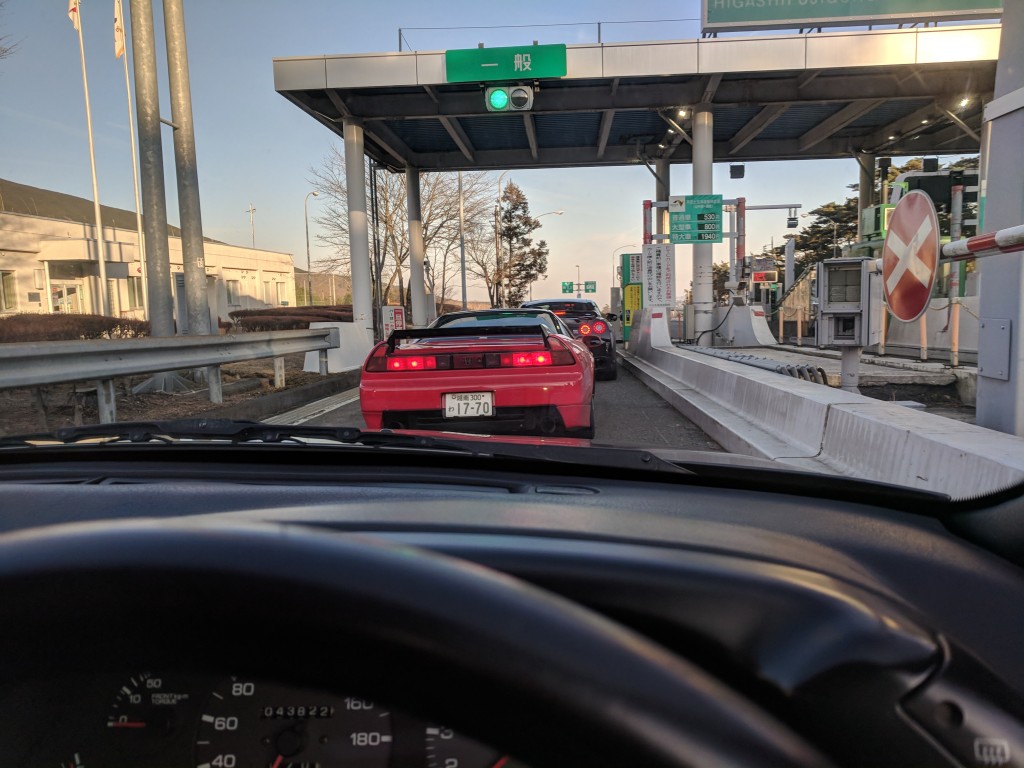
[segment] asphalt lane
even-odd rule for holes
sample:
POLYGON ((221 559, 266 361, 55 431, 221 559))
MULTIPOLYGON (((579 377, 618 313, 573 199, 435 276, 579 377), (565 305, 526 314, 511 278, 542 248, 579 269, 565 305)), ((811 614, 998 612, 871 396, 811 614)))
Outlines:
POLYGON ((596 443, 626 447, 669 448, 709 451, 723 451, 721 447, 698 427, 620 365, 618 377, 616 381, 597 381, 595 399, 596 443))
MULTIPOLYGON (((596 444, 630 447, 655 447, 710 451, 722 451, 721 447, 696 426, 626 370, 620 366, 618 379, 614 381, 598 381, 595 397, 596 444)), ((358 390, 351 390, 274 418, 274 423, 294 423, 298 421, 311 426, 349 426, 365 428, 358 403, 358 390)))

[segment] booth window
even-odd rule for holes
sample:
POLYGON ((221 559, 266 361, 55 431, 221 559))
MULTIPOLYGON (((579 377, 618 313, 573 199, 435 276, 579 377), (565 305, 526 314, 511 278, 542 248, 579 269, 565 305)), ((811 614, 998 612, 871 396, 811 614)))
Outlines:
POLYGON ((0 271, 0 311, 12 311, 17 309, 17 289, 14 271, 0 271))
POLYGON ((143 294, 142 277, 134 276, 128 277, 128 305, 130 309, 137 309, 143 307, 143 294))

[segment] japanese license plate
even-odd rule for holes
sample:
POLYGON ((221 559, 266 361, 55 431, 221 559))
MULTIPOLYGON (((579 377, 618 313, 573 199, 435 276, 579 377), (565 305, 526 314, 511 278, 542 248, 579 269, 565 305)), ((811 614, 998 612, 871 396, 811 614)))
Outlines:
POLYGON ((462 393, 444 393, 444 414, 446 418, 469 418, 490 417, 493 413, 493 392, 466 392, 462 393))

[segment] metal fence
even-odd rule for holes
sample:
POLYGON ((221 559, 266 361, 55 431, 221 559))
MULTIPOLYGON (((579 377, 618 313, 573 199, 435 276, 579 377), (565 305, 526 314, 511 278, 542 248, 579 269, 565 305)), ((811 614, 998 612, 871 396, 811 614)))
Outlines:
MULTIPOLYGON (((327 350, 341 346, 338 328, 319 329, 259 332, 213 336, 15 343, 0 345, 0 390, 87 381, 96 381, 100 423, 116 422, 116 409, 113 380, 124 376, 203 368, 208 370, 211 402, 221 402, 219 365, 240 361, 269 358, 280 358, 291 353, 320 351, 320 373, 326 374, 327 350)), ((284 367, 275 360, 275 374, 284 367)))

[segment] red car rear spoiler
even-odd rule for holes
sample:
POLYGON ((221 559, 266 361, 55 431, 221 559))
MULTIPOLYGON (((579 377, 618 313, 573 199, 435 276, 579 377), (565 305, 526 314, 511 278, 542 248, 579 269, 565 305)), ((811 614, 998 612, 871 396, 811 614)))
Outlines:
POLYGON ((545 326, 539 325, 505 326, 487 326, 465 327, 418 329, 396 330, 391 333, 388 338, 388 353, 394 352, 397 341, 404 339, 415 339, 469 337, 476 338, 494 336, 541 336, 546 348, 551 348, 547 337, 552 334, 545 326))

